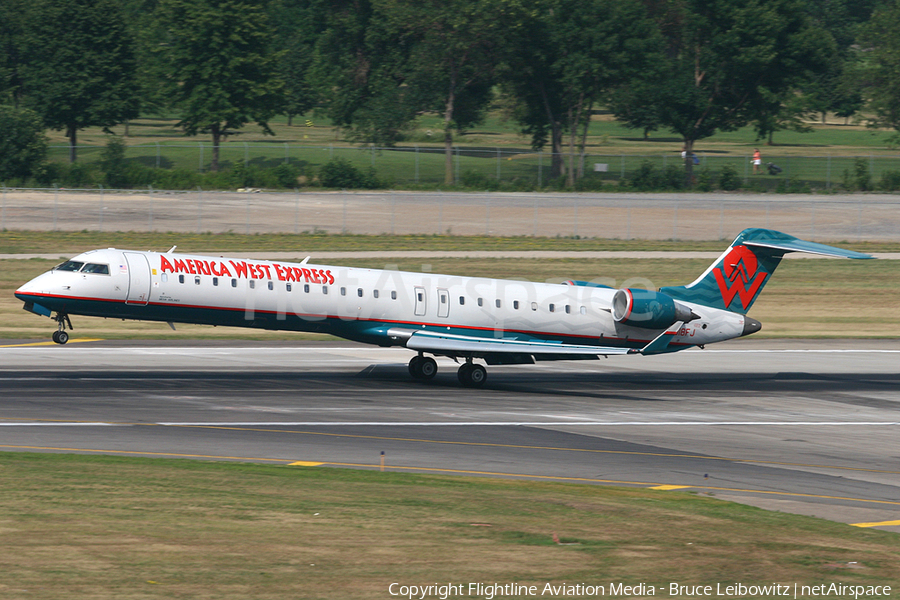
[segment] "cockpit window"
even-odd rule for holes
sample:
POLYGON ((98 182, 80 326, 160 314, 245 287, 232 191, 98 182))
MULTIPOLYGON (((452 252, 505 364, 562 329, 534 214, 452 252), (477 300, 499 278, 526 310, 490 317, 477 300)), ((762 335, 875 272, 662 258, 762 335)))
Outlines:
POLYGON ((56 267, 56 270, 65 271, 71 271, 76 272, 80 270, 84 264, 83 262, 75 261, 69 260, 56 267))
POLYGON ((89 263, 84 266, 81 272, 85 273, 104 274, 109 275, 109 266, 105 264, 99 264, 89 263))

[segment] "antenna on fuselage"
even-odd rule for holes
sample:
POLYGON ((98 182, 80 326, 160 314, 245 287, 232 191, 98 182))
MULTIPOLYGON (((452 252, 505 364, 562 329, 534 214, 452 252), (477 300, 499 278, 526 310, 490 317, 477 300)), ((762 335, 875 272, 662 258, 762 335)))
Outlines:
POLYGON ((173 245, 166 253, 171 254, 177 247, 177 245, 173 245))
POLYGON ((312 256, 308 256, 302 260, 300 264, 307 264, 311 257, 312 256))

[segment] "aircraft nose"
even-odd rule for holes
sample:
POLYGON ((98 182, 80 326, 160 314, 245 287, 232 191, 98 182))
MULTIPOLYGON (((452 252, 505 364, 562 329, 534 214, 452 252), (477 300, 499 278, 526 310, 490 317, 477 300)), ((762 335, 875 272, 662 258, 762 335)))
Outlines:
POLYGON ((743 330, 741 336, 745 336, 750 335, 757 332, 761 330, 762 326, 761 322, 751 318, 745 316, 743 330))

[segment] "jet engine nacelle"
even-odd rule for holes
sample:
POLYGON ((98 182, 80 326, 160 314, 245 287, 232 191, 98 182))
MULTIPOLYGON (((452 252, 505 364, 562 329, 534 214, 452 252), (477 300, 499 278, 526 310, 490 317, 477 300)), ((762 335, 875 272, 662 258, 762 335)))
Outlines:
POLYGON ((614 321, 631 326, 652 329, 665 329, 677 322, 687 322, 699 317, 692 312, 690 308, 676 301, 669 296, 660 292, 640 289, 618 289, 614 295, 612 305, 612 313, 614 321))

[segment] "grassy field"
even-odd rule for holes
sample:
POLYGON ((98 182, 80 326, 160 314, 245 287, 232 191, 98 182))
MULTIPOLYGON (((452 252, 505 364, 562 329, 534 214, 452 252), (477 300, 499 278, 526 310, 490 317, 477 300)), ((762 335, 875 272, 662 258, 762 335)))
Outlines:
MULTIPOLYGON (((900 337, 900 316, 896 309, 900 285, 900 261, 786 260, 749 314, 763 323, 764 329, 755 337, 900 337)), ((687 243, 525 238, 482 238, 397 236, 251 236, 231 235, 170 236, 155 234, 101 234, 91 233, 53 234, 7 232, 0 235, 0 252, 59 252, 60 257, 68 257, 87 249, 103 246, 166 249, 177 242, 179 250, 232 253, 244 251, 286 251, 365 250, 375 252, 388 249, 471 250, 499 249, 514 250, 723 250, 722 242, 687 243)), ((438 259, 398 261, 374 258, 331 261, 342 265, 375 268, 395 267, 404 270, 539 281, 588 280, 604 278, 611 284, 620 285, 633 276, 647 279, 656 287, 689 283, 710 264, 706 259, 496 259, 490 258, 438 259)), ((174 333, 165 324, 132 322, 75 317, 73 337, 180 339, 191 338, 306 339, 298 334, 183 325, 174 333)), ((57 260, 0 260, 0 339, 46 339, 54 328, 51 321, 23 311, 13 292, 21 284, 57 264, 57 260)), ((893 251, 896 246, 852 243, 845 246, 864 251, 893 251)))
POLYGON ((190 599, 389 598, 390 583, 412 585, 494 583, 595 585, 626 584, 671 585, 761 585, 827 584, 900 586, 900 535, 763 510, 677 492, 337 469, 94 456, 5 453, 0 453, 0 523, 5 549, 0 555, 0 594, 5 599, 190 599))
MULTIPOLYGON (((694 149, 702 161, 700 168, 716 173, 729 164, 749 189, 772 190, 787 179, 818 189, 833 189, 842 183, 844 172, 853 173, 856 157, 863 157, 876 183, 885 171, 898 171, 896 151, 888 142, 892 130, 874 130, 832 118, 826 123, 810 123, 810 133, 778 132, 771 147, 760 142, 751 126, 698 141, 694 149), (764 162, 774 161, 784 170, 781 176, 753 175, 749 160, 757 146, 762 148, 764 162)), ((386 186, 407 188, 444 186, 444 164, 440 117, 436 115, 422 115, 407 133, 407 138, 391 149, 374 150, 346 141, 342 132, 325 119, 313 115, 296 118, 290 127, 282 116, 271 121, 274 136, 263 135, 261 129, 251 124, 228 138, 220 148, 222 168, 241 163, 270 168, 287 161, 306 168, 310 176, 331 158, 340 156, 360 167, 373 167, 386 186)), ((530 138, 513 122, 494 112, 479 126, 456 138, 455 173, 468 188, 501 180, 517 189, 524 185, 548 188, 550 164, 546 149, 541 156, 531 148, 530 138)), ((599 176, 609 185, 616 186, 620 178, 636 171, 644 160, 650 160, 658 169, 680 162, 682 140, 668 132, 656 132, 647 139, 617 123, 609 114, 596 114, 592 120, 585 146, 587 173, 598 163, 607 165, 608 171, 599 176)), ((128 159, 153 167, 208 170, 212 156, 211 143, 207 136, 185 137, 177 126, 178 118, 147 117, 130 122, 126 139, 128 159)), ((108 136, 101 128, 89 128, 79 132, 79 161, 96 162, 108 136)), ((67 140, 60 132, 50 132, 50 159, 61 163, 68 160, 67 140)), ((125 136, 125 125, 112 128, 117 135, 125 136)))

